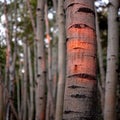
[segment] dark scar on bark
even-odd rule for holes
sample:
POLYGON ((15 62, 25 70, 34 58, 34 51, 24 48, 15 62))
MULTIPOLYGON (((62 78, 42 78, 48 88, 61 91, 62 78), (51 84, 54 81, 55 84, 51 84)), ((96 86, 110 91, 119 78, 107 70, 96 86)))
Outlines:
POLYGON ((77 88, 86 88, 84 87, 73 85, 71 86, 68 86, 68 88, 76 89, 77 88))
POLYGON ((92 10, 88 8, 84 7, 80 8, 79 8, 77 12, 83 12, 93 14, 95 17, 95 12, 92 10))
POLYGON ((66 8, 71 7, 76 4, 73 4, 75 3, 71 4, 66 8))
POLYGON ((38 59, 42 59, 41 55, 40 57, 39 55, 38 59))
POLYGON ((37 7, 37 11, 40 11, 42 9, 38 8, 37 7))
POLYGON ((87 96, 86 95, 78 94, 73 95, 72 93, 71 97, 74 98, 86 98, 87 96))
POLYGON ((68 78, 75 77, 84 78, 90 80, 96 80, 96 77, 95 76, 83 73, 79 73, 81 74, 77 74, 69 75, 68 78))
POLYGON ((76 113, 80 113, 80 112, 68 110, 66 110, 65 112, 64 110, 64 114, 76 113))
POLYGON ((73 25, 68 29, 73 28, 82 28, 89 27, 87 25, 83 24, 75 24, 73 25))
POLYGON ((37 77, 40 77, 42 75, 38 74, 37 73, 37 77))

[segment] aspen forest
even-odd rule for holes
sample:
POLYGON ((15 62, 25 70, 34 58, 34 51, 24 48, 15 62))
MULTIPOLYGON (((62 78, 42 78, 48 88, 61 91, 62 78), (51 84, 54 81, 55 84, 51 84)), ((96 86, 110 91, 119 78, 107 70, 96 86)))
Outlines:
POLYGON ((120 0, 0 0, 0 120, 120 120, 120 33, 120 0))

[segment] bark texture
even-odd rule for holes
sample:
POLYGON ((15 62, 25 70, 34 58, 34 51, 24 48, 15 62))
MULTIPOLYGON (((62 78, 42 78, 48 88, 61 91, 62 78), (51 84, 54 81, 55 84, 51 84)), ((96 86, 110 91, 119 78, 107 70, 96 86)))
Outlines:
POLYGON ((28 46, 28 64, 29 72, 29 76, 30 90, 29 88, 30 96, 30 106, 28 106, 29 108, 29 120, 33 120, 34 110, 34 88, 33 83, 34 85, 33 77, 32 64, 31 59, 31 55, 30 46, 28 46))
POLYGON ((116 17, 117 19, 118 9, 119 1, 117 0, 109 0, 110 4, 108 10, 108 41, 107 58, 107 68, 106 81, 105 98, 105 103, 104 116, 104 120, 116 120, 116 91, 118 75, 118 58, 119 42, 118 23, 116 17))
POLYGON ((46 73, 45 54, 44 39, 44 7, 45 1, 41 0, 38 0, 37 3, 37 78, 36 93, 36 120, 45 120, 45 113, 46 97, 45 93, 46 91, 46 73))
POLYGON ((97 86, 96 79, 96 44, 95 23, 95 19, 94 4, 94 0, 65 0, 66 21, 66 26, 67 42, 67 69, 66 84, 65 88, 64 105, 64 109, 63 120, 95 120, 97 119, 96 110, 96 105, 97 107, 96 100, 96 84, 97 86))
POLYGON ((65 76, 66 70, 65 72, 66 68, 65 70, 66 67, 65 62, 66 54, 65 45, 66 47, 65 34, 65 23, 64 8, 64 0, 59 0, 58 3, 58 22, 59 34, 58 49, 58 83, 57 96, 56 109, 55 120, 61 120, 62 118, 63 108, 63 104, 60 103, 63 103, 64 99, 64 95, 65 83, 65 76))

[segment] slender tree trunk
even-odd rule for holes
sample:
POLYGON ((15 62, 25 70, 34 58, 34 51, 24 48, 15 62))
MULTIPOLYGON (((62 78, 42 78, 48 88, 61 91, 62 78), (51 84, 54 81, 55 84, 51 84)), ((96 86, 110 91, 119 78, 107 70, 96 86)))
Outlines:
POLYGON ((1 67, 1 63, 0 66, 0 120, 3 120, 3 114, 4 114, 3 109, 4 105, 3 107, 3 93, 2 82, 2 78, 1 67))
POLYGON ((21 109, 20 104, 21 106, 20 101, 21 101, 20 98, 20 78, 18 77, 19 75, 17 73, 16 77, 17 85, 16 84, 17 88, 17 106, 18 116, 20 119, 21 120, 21 109))
POLYGON ((53 2, 53 6, 55 11, 57 11, 57 0, 52 0, 53 2))
MULTIPOLYGON (((52 72, 53 86, 53 97, 55 104, 54 102, 55 106, 56 106, 56 102, 57 90, 58 74, 58 43, 55 37, 53 37, 54 40, 52 42, 53 47, 52 48, 52 72)), ((56 107, 55 107, 55 108, 56 108, 56 107)))
POLYGON ((116 120, 116 91, 118 76, 118 58, 119 42, 119 38, 118 27, 118 23, 116 19, 117 19, 118 14, 119 0, 109 0, 110 4, 108 10, 108 40, 107 57, 107 70, 106 79, 105 96, 105 103, 104 116, 104 120, 116 120))
MULTIPOLYGON (((30 85, 31 90, 29 91, 33 92, 31 94, 31 99, 30 97, 31 101, 31 104, 34 104, 31 106, 31 110, 32 114, 30 114, 30 118, 28 119, 32 119, 34 110, 35 110, 34 102, 35 95, 33 93, 34 91, 33 84, 37 82, 37 47, 36 49, 37 45, 36 46, 37 40, 36 29, 34 17, 32 13, 31 5, 30 4, 30 0, 28 0, 26 1, 30 16, 30 18, 33 30, 34 34, 34 44, 33 42, 34 46, 34 74, 33 78, 34 76, 34 81, 32 81, 33 77, 32 80, 30 76, 31 82, 31 87, 30 85), (33 96, 34 98, 32 98, 33 96)), ((33 66, 31 66, 30 69, 33 69, 31 67, 33 66)), ((31 72, 30 74, 32 74, 31 72)))
POLYGON ((45 57, 45 53, 44 38, 44 5, 45 1, 41 0, 38 0, 37 5, 37 79, 36 94, 36 120, 45 120, 45 111, 46 105, 45 107, 46 103, 46 70, 45 57))
POLYGON ((59 34, 58 49, 58 81, 57 96, 56 109, 55 120, 62 120, 63 106, 63 104, 62 104, 64 100, 64 96, 65 80, 65 75, 66 71, 65 67, 66 68, 65 64, 66 52, 65 45, 66 47, 65 34, 65 24, 64 9, 64 0, 59 0, 58 3, 58 22, 59 34))
MULTIPOLYGON (((11 48, 11 44, 10 35, 8 22, 7 9, 7 4, 6 0, 4 0, 4 9, 5 19, 6 23, 5 21, 6 29, 6 38, 7 48, 6 52, 7 50, 6 59, 6 65, 8 73, 8 82, 9 80, 8 84, 9 83, 8 87, 9 85, 9 90, 10 96, 11 98, 9 99, 13 100, 14 96, 13 98, 14 92, 14 70, 13 66, 12 62, 13 64, 12 57, 11 48)), ((6 119, 13 119, 13 114, 10 107, 10 102, 8 102, 6 115, 6 119)))
POLYGON ((49 26, 48 13, 48 11, 47 0, 45 0, 45 18, 46 32, 46 38, 48 42, 48 72, 47 77, 48 75, 47 84, 47 90, 48 90, 47 94, 48 92, 47 96, 47 100, 46 115, 46 120, 53 120, 54 116, 54 111, 55 113, 54 108, 53 94, 52 87, 53 89, 52 82, 53 84, 52 73, 52 48, 51 44, 50 33, 49 28, 50 30, 49 26))
POLYGON ((67 48, 67 72, 66 81, 65 92, 63 118, 65 120, 96 120, 97 118, 96 111, 97 101, 96 94, 97 90, 96 73, 96 44, 95 23, 95 19, 94 4, 94 0, 65 0, 66 20, 67 48))
POLYGON ((105 95, 105 72, 103 64, 103 61, 102 48, 100 36, 100 30, 99 29, 98 16, 96 11, 96 24, 97 38, 97 45, 98 59, 99 63, 100 75, 100 80, 98 82, 99 89, 101 98, 101 105, 102 113, 104 111, 104 107, 105 95))
POLYGON ((33 74, 32 69, 31 56, 30 48, 28 45, 28 59, 29 73, 29 78, 30 82, 29 80, 30 86, 30 105, 29 116, 29 120, 33 120, 34 106, 34 100, 33 87, 33 74))
POLYGON ((27 120, 27 95, 28 97, 27 93, 27 89, 28 75, 28 59, 27 55, 28 57, 27 46, 27 42, 25 39, 24 44, 24 48, 23 46, 24 52, 24 74, 23 87, 23 112, 22 110, 23 114, 23 120, 27 120))
MULTIPOLYGON (((52 39, 53 39, 52 44, 52 72, 53 86, 53 97, 55 104, 56 107, 56 101, 57 89, 58 75, 58 36, 57 32, 53 34, 52 39)), ((57 14, 57 8, 58 4, 57 0, 52 0, 53 2, 53 6, 56 12, 56 14, 54 22, 55 23, 53 27, 55 31, 57 28, 58 30, 57 23, 58 25, 57 21, 58 23, 57 14)))

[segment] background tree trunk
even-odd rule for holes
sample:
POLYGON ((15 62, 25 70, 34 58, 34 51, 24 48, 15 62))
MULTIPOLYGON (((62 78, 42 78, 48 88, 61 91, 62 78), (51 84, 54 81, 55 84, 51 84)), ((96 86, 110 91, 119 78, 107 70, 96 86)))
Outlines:
POLYGON ((27 91, 28 77, 28 53, 27 48, 28 50, 27 43, 27 39, 26 41, 25 39, 23 48, 24 50, 24 74, 23 87, 23 107, 22 105, 23 109, 23 112, 22 110, 23 114, 23 120, 26 120, 27 118, 27 103, 28 95, 27 91))
POLYGON ((37 78, 36 93, 36 120, 45 120, 45 111, 46 105, 45 107, 46 103, 46 66, 45 61, 46 63, 45 57, 45 53, 44 38, 44 6, 45 1, 41 0, 38 0, 37 3, 37 78))
POLYGON ((55 120, 60 120, 62 119, 63 109, 63 104, 62 104, 64 100, 64 93, 65 83, 66 67, 65 63, 66 57, 66 52, 65 45, 66 47, 65 34, 65 23, 64 8, 64 0, 59 0, 58 3, 58 23, 59 33, 58 48, 58 79, 57 94, 56 109, 55 120))
POLYGON ((98 57, 99 65, 100 75, 100 79, 98 81, 98 87, 100 92, 101 106, 102 114, 104 110, 105 93, 105 72, 103 64, 103 61, 102 48, 100 35, 100 31, 99 27, 98 18, 97 11, 96 13, 96 25, 97 39, 97 49, 98 57))
POLYGON ((119 1, 117 0, 109 0, 110 4, 108 10, 108 40, 107 57, 107 66, 106 79, 105 96, 105 103, 104 116, 104 120, 116 120, 116 91, 118 76, 118 59, 119 43, 118 23, 117 21, 118 11, 119 1))
POLYGON ((28 59, 29 73, 29 92, 30 96, 29 94, 30 98, 30 104, 29 109, 30 107, 29 112, 29 120, 33 120, 34 110, 34 95, 33 91, 34 93, 33 79, 33 75, 32 66, 31 55, 30 46, 28 46, 28 59))
POLYGON ((1 67, 1 63, 0 66, 0 120, 3 120, 4 111, 3 113, 4 109, 3 109, 4 107, 3 104, 4 106, 3 101, 3 95, 2 82, 3 82, 2 78, 1 67))

